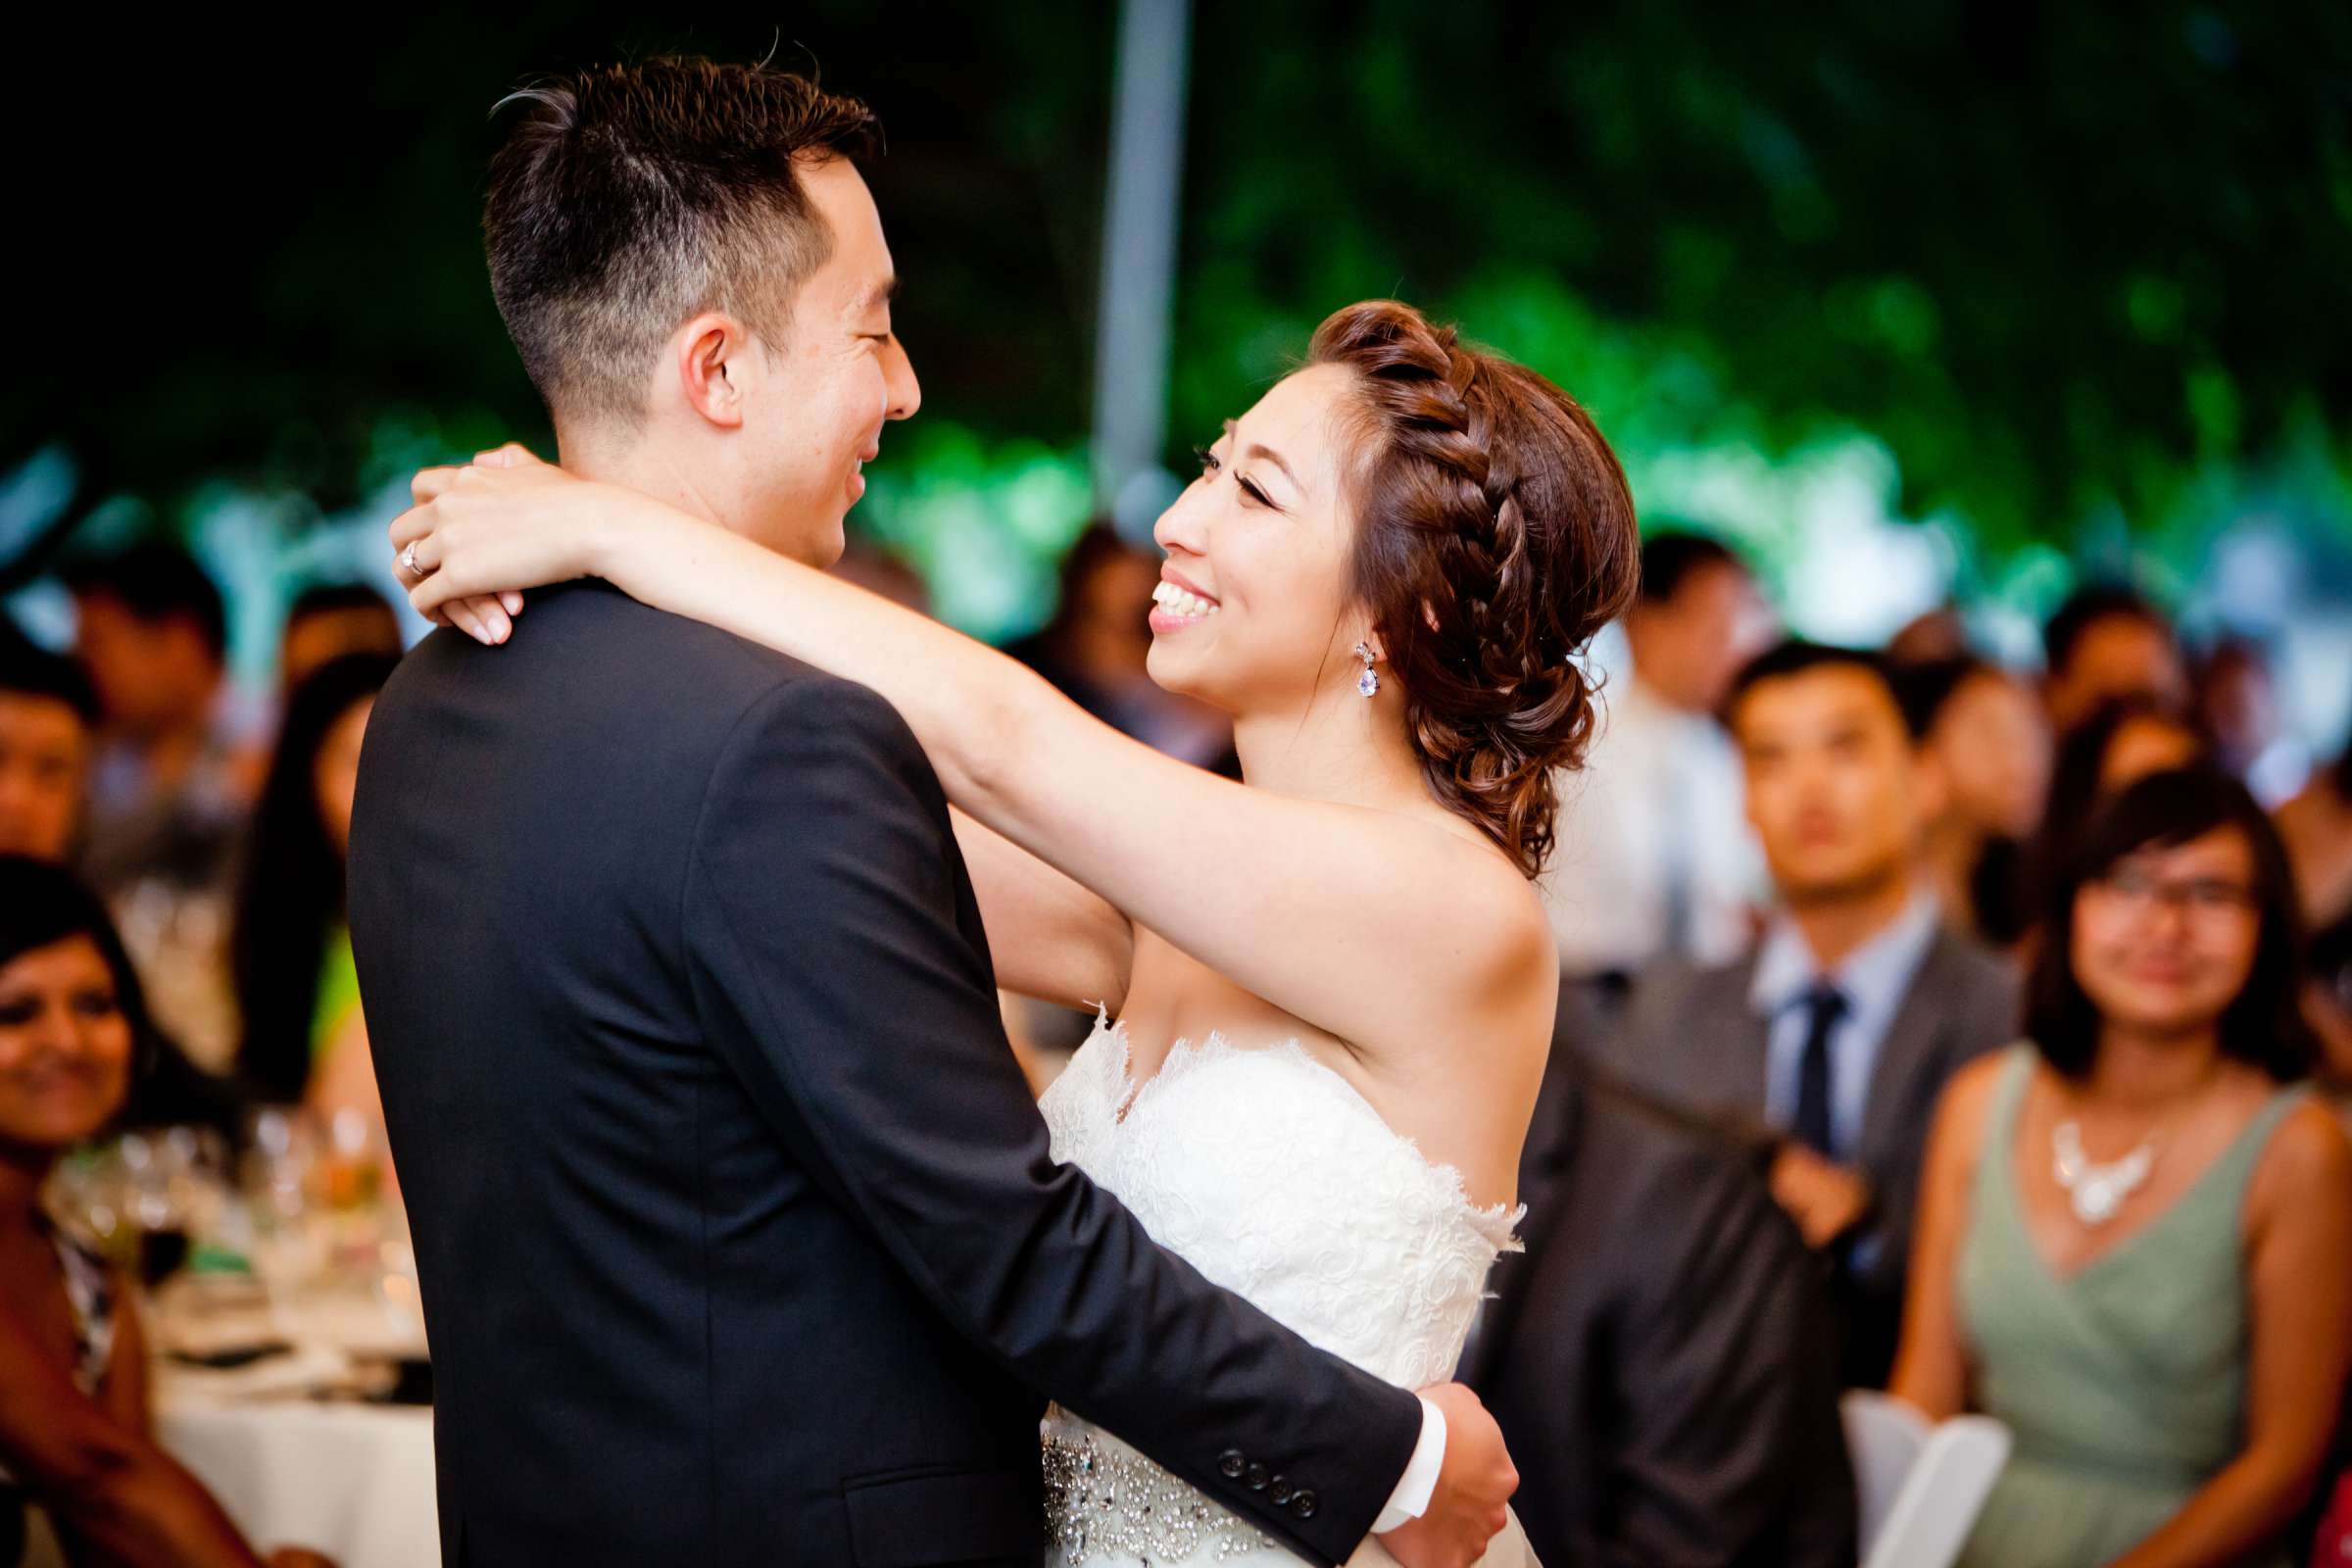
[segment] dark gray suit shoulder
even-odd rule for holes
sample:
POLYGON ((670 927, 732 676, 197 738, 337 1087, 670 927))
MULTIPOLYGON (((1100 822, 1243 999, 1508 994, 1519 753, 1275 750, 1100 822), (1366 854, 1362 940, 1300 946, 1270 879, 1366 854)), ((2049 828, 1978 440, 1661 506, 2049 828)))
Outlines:
MULTIPOLYGON (((1625 1083, 1656 1100, 1682 1102, 1706 1075, 1693 1073, 1694 1063, 1713 1055, 1727 1027, 1747 1016, 1746 995, 1754 959, 1749 956, 1725 963, 1700 963, 1680 957, 1662 959, 1643 969, 1636 978, 1618 1025, 1602 1032, 1602 1058, 1625 1083)), ((1728 1098, 1739 1099, 1737 1088, 1722 1085, 1728 1098)))
POLYGON ((1548 1230, 1571 1224, 1588 1235, 1647 1237, 1645 1246, 1622 1249, 1625 1260, 1641 1259, 1649 1273, 1671 1278, 1676 1271, 1669 1261, 1682 1246, 1780 1220, 1748 1152, 1708 1119, 1618 1078, 1606 1069, 1556 1061, 1552 1097, 1540 1111, 1541 1169, 1529 1173, 1539 1188, 1530 1204, 1546 1210, 1531 1215, 1531 1226, 1548 1230), (1563 1184, 1574 1192, 1573 1212, 1560 1212, 1555 1202, 1563 1184))
POLYGON ((1753 951, 1728 962, 1703 963, 1684 958, 1667 958, 1642 970, 1634 983, 1632 1001, 1638 1018, 1661 1023, 1674 1015, 1694 1012, 1707 1017, 1719 1016, 1730 1005, 1743 1010, 1754 968, 1753 951))
POLYGON ((1964 1048, 1971 1053, 2011 1042, 2020 1028, 2023 986, 2013 963, 1974 938, 1949 927, 1941 928, 1914 986, 1919 1000, 1955 1017, 1964 1048))
POLYGON ((730 632, 643 605, 602 581, 568 583, 533 594, 510 643, 491 650, 453 630, 438 630, 412 650, 388 684, 382 701, 392 714, 454 695, 494 705, 514 703, 595 713, 641 730, 660 728, 675 736, 700 732, 709 744, 720 744, 748 709, 784 687, 804 711, 838 708, 846 715, 888 708, 871 690, 730 632))
POLYGON ((2016 973, 2010 961, 1976 938, 1947 925, 1939 928, 1932 953, 1935 960, 1974 985, 1992 990, 2016 990, 2016 973))

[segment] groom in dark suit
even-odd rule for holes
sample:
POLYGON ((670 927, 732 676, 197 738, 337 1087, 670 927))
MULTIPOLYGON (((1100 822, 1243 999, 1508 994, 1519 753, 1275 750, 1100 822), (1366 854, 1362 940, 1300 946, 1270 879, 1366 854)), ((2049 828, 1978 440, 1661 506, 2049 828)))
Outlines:
POLYGON ((1916 867, 1922 831, 1936 807, 1941 780, 1920 755, 1884 662, 1869 653, 1791 642, 1762 656, 1736 680, 1728 715, 1745 766, 1747 805, 1784 906, 1754 949, 1737 962, 1712 967, 1667 966, 1642 977, 1606 1052, 1616 1069, 1652 1095, 1707 1113, 1746 1140, 1767 1163, 1774 1193, 1823 1259, 1838 1311, 1842 1375, 1851 1386, 1884 1386, 1899 1331, 1921 1162, 1936 1099, 1954 1071, 1975 1055, 2014 1040, 2019 1024, 2018 980, 2004 960, 1947 926, 1916 867))
MULTIPOLYGON (((1511 1478, 1492 1422, 1463 1389, 1414 1397, 1317 1351, 1158 1249, 1117 1201, 1049 1158, 1046 1134, 1001 1032, 985 937, 939 785, 903 721, 872 693, 594 585, 540 597, 527 635, 496 651, 444 631, 408 659, 374 708, 354 814, 350 917, 387 1120, 413 1222, 436 1377, 441 1523, 448 1564, 1037 1564, 1044 1546, 1037 1421, 1046 1390, 1310 1561, 1338 1563, 1374 1530, 1408 1564, 1465 1563, 1486 1541, 1511 1478)), ((656 493, 806 561, 831 561, 885 421, 915 411, 916 382, 889 325, 890 263, 870 197, 848 159, 871 130, 867 111, 779 71, 669 61, 541 86, 494 166, 485 231, 498 302, 576 469, 656 493)))

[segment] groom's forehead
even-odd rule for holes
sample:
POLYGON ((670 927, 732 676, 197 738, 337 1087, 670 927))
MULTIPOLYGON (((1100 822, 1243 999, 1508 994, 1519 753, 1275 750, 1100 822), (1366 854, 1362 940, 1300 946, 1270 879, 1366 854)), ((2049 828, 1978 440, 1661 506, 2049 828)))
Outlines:
POLYGON ((819 318, 854 327, 873 318, 886 310, 899 285, 885 253, 878 266, 855 265, 838 252, 803 284, 796 310, 805 319, 819 318))
POLYGON ((813 209, 830 230, 831 254, 809 280, 812 293, 822 289, 824 307, 849 316, 861 316, 885 307, 897 289, 897 280, 878 211, 860 176, 847 160, 834 159, 808 169, 803 175, 813 209))
POLYGON ((798 172, 810 206, 832 232, 837 250, 866 248, 885 249, 881 215, 868 187, 855 167, 848 159, 833 158, 814 163, 803 163, 798 172))

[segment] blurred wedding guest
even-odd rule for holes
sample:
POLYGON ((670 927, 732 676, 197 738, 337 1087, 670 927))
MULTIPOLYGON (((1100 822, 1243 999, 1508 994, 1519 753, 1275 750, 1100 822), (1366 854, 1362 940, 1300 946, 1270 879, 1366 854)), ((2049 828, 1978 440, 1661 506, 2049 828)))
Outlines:
POLYGON ((226 674, 225 610, 220 594, 193 558, 174 546, 152 542, 72 567, 65 575, 77 609, 76 655, 97 690, 103 720, 86 866, 103 891, 158 869, 186 882, 221 875, 254 782, 252 727, 233 696, 226 674))
POLYGON ((1946 604, 1923 612, 1904 625, 1887 641, 1886 652, 1889 661, 1902 669, 1953 662, 1970 657, 1970 645, 1966 625, 1956 607, 1946 604))
POLYGON ((847 539, 841 559, 831 567, 832 574, 921 613, 931 614, 930 594, 921 575, 897 556, 852 533, 847 539))
POLYGON ((0 853, 62 863, 72 854, 82 823, 98 720, 96 697, 83 673, 71 662, 39 648, 0 620, 0 853))
POLYGON ((1856 1556, 1856 1494, 1840 1423, 1834 1334, 1818 1269, 1742 1149, 1608 1080, 1574 1050, 1552 1053, 1521 1164, 1524 1255, 1502 1258, 1461 1374, 1493 1410, 1523 1477, 1514 1504, 1538 1560, 1557 1568, 1851 1568, 1856 1556))
POLYGON ((240 1076, 266 1099, 309 1104, 330 1121, 336 1112, 358 1112, 367 1129, 379 1130, 381 1116, 345 915, 347 850, 359 756, 372 706, 398 660, 384 655, 354 653, 319 667, 293 693, 258 808, 237 914, 232 954, 245 1035, 239 1057, 240 1076))
MULTIPOLYGON (((153 1568, 253 1568, 260 1560, 203 1487, 156 1446, 147 1427, 145 1337, 126 1279, 48 1220, 39 1200, 44 1182, 63 1153, 110 1126, 124 1105, 138 1060, 150 1050, 138 985, 102 905, 64 869, 28 858, 0 858, 0 1561, 99 1562, 153 1568)), ((325 1562, 311 1552, 281 1551, 269 1560, 285 1567, 325 1562)))
POLYGON ((2322 1044, 2326 1078, 2339 1097, 2352 1090, 2352 746, 2331 766, 2316 775, 2300 794, 2278 810, 2276 819, 2293 867, 2304 916, 2314 934, 2310 948, 2313 973, 2309 1010, 2322 1044))
POLYGON ((1942 805, 1927 828, 1923 862, 1949 924, 2001 948, 2015 941, 2026 925, 2024 853, 2038 829, 2053 765, 2052 743, 2043 710, 2022 680, 1982 659, 1967 655, 1904 667, 1900 677, 1907 722, 1944 786, 1942 805))
POLYGON ((2031 903, 2036 918, 2046 906, 2046 887, 2061 871, 2091 816, 2106 801, 2142 777, 2211 760, 2210 742, 2189 716, 2145 698, 2122 698, 2102 705, 2063 737, 2055 758, 2039 834, 2030 857, 2031 903))
POLYGON ((2243 782, 2266 808, 2275 808, 2300 790, 2311 774, 2311 755, 2285 728, 2269 659, 2259 643, 2235 635, 2222 638, 2203 654, 2195 672, 2194 709, 2204 732, 2212 738, 2217 763, 2243 782))
POLYGON ((2293 865, 2305 917, 2316 929, 2352 915, 2352 743, 2331 766, 2316 774, 2298 795, 2278 809, 2277 821, 2293 865))
POLYGON ((357 582, 312 586, 297 596, 288 612, 281 640, 280 659, 280 688, 288 695, 321 665, 346 655, 363 654, 397 657, 405 650, 400 623, 391 604, 375 588, 357 582))
POLYGON ((2046 624, 2043 637, 2046 665, 2044 698, 2054 725, 2062 736, 2108 703, 2129 698, 2178 710, 2186 706, 2190 694, 2186 666, 2171 620, 2145 597, 2121 585, 2095 584, 2081 588, 2063 604, 2046 624))
POLYGON ((1764 936, 1742 958, 1715 966, 1665 965, 1637 984, 1627 1021, 1604 1048, 1635 1085, 1739 1129, 1768 1162, 1771 1188, 1827 1268, 1838 1326, 1840 1375, 1851 1386, 1883 1384, 1899 1326, 1922 1148, 1936 1096, 1965 1062, 2015 1038, 2019 999, 2012 969, 1943 920, 1933 884, 1920 870, 1919 847, 1945 795, 1938 770, 1916 749, 1884 661, 1872 654, 1791 641, 1764 655, 1738 676, 1729 714, 1746 768, 1746 801, 1782 902, 1764 936))
POLYGON ((2311 979, 2307 995, 2307 1013, 2317 1035, 2321 1054, 2320 1068, 2325 1084, 2340 1106, 2352 1102, 2352 913, 2348 913, 2313 937, 2310 947, 2311 979))
POLYGON ((237 1027, 224 965, 228 896, 237 844, 258 778, 257 727, 226 678, 225 612, 219 591, 191 556, 169 544, 147 543, 111 557, 77 564, 65 574, 78 608, 75 654, 98 693, 103 721, 80 868, 111 905, 158 1017, 203 1066, 220 1070, 233 1051, 237 1027))
MULTIPOLYGON (((84 809, 84 797, 97 721, 96 698, 76 665, 37 647, 0 623, 0 855, 15 855, 61 866, 70 860, 84 809)), ((245 1108, 233 1089, 193 1064, 174 1043, 158 1031, 156 1057, 139 1080, 123 1122, 137 1127, 202 1122, 233 1137, 245 1108)))
POLYGON ((1207 767, 1230 761, 1232 726, 1220 713, 1163 688, 1152 680, 1145 665, 1152 638, 1148 618, 1161 580, 1161 563, 1125 542, 1109 525, 1098 521, 1081 532, 1061 562, 1056 608, 1051 620, 1038 633, 1007 646, 1005 653, 1029 665, 1093 715, 1158 750, 1207 767))
POLYGON ((1892 1391, 1936 1419, 1978 1408, 2009 1426, 2016 1445, 1963 1556, 1970 1568, 2203 1568, 2286 1562, 2278 1539, 2309 1494, 2327 1450, 2352 1350, 2352 1142, 2302 1086, 2313 1050, 2300 1010, 2301 953, 2290 876, 2275 830, 2243 786, 2211 768, 2152 774, 2096 811, 2051 891, 2030 994, 2027 1043, 1972 1066, 1954 1082, 1935 1119, 1911 1304, 1892 1391))
MULTIPOLYGON (((1148 619, 1162 578, 1159 560, 1129 545, 1108 523, 1096 521, 1081 531, 1061 560, 1054 612, 1043 629, 1006 646, 1004 652, 1034 669, 1087 711, 1156 750, 1236 778, 1240 776, 1228 716, 1156 684, 1146 667, 1152 635, 1148 619)), ((1019 1019, 1014 1046, 1034 1085, 1050 1081, 1094 1025, 1094 1014, 1031 999, 1009 999, 1006 1013, 1019 1019)))
POLYGON ((1716 540, 1680 530, 1653 533, 1642 548, 1641 597, 1621 621, 1632 667, 1613 672, 1603 689, 1604 717, 1582 770, 1561 779, 1556 848, 1539 883, 1558 941, 1564 979, 1632 972, 1667 954, 1719 961, 1738 953, 1751 931, 1750 907, 1763 890, 1755 840, 1741 818, 1740 760, 1716 717, 1735 674, 1773 636, 1769 612, 1740 559, 1716 540))
POLYGON ((2279 837, 2286 840, 2286 858, 2295 869, 2295 889, 2303 902, 2303 918, 2312 928, 2312 986, 2310 1009, 2330 1089, 2340 1101, 2352 1101, 2352 747, 2278 810, 2279 837))

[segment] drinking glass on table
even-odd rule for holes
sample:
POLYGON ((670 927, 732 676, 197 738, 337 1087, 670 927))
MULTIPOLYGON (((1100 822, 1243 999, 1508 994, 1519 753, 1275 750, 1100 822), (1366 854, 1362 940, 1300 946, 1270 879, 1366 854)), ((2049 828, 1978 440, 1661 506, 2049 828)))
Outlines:
POLYGON ((151 1288, 177 1270, 188 1257, 192 1239, 218 1225, 228 1203, 226 1149, 217 1134, 205 1129, 179 1127, 127 1133, 112 1142, 80 1150, 60 1163, 49 1190, 50 1212, 62 1224, 151 1288))
POLYGON ((340 1109, 326 1119, 324 1144, 318 1169, 319 1193, 329 1210, 346 1213, 369 1208, 379 1195, 385 1152, 371 1123, 356 1109, 340 1109))

